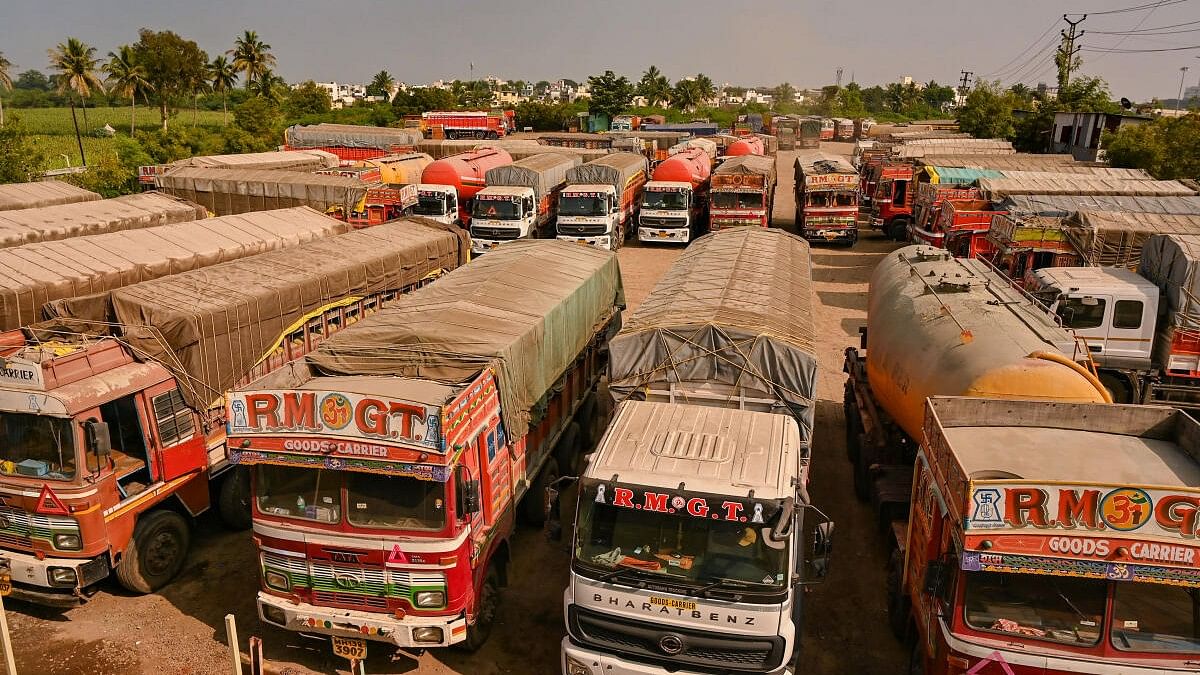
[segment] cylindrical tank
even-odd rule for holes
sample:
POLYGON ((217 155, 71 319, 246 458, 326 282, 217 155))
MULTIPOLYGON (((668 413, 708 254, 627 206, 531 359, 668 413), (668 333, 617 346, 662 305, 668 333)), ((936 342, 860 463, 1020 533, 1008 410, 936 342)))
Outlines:
POLYGON ((1055 355, 1071 357, 1075 346, 1072 335, 1015 293, 998 277, 988 272, 980 261, 956 259, 943 250, 927 246, 910 246, 889 254, 875 268, 869 285, 866 359, 868 380, 878 403, 912 439, 921 439, 925 398, 939 395, 993 398, 1038 399, 1072 402, 1104 402, 1101 385, 1065 359, 1053 360, 1055 355))
POLYGON ((711 162, 705 151, 700 148, 688 148, 670 157, 659 164, 655 169, 652 176, 653 181, 668 181, 689 182, 694 190, 708 180, 711 172, 711 162))
POLYGON ((417 184, 422 182, 423 172, 426 167, 433 162, 433 158, 428 154, 420 152, 384 156, 359 162, 360 166, 375 167, 379 169, 381 182, 388 184, 417 184))
POLYGON ((764 145, 762 139, 755 136, 748 136, 740 139, 727 147, 725 154, 729 156, 760 155, 764 155, 764 145))
POLYGON ((460 203, 464 203, 486 186, 485 175, 488 170, 513 163, 511 156, 502 149, 488 148, 450 156, 430 163, 424 169, 421 175, 421 183, 452 186, 456 188, 460 203))

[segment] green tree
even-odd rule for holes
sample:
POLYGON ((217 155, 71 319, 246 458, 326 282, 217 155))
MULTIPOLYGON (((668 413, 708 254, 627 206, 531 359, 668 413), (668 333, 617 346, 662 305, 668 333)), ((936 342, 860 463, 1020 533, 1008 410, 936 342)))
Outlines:
POLYGON ((152 86, 146 77, 146 69, 137 62, 135 53, 131 45, 121 45, 117 51, 108 53, 109 61, 101 66, 101 70, 105 73, 110 92, 120 96, 129 98, 131 106, 131 116, 130 137, 134 135, 136 128, 136 100, 140 94, 146 101, 146 92, 151 90, 152 86))
POLYGON ((271 70, 267 70, 259 74, 251 89, 256 95, 266 100, 272 104, 277 104, 283 97, 283 92, 286 87, 286 83, 283 78, 276 75, 271 70))
POLYGON ((1200 114, 1192 113, 1180 118, 1160 118, 1150 123, 1125 125, 1115 132, 1106 132, 1102 140, 1106 158, 1111 165, 1117 167, 1142 169, 1159 179, 1200 178, 1200 114))
POLYGON ((226 53, 233 58, 233 66, 237 72, 246 74, 245 86, 248 91, 254 84, 271 72, 271 68, 276 65, 276 57, 270 53, 271 46, 261 40, 255 31, 245 30, 243 35, 235 39, 235 47, 226 53))
POLYGON ((222 100, 223 126, 227 125, 228 118, 227 97, 230 90, 234 88, 238 76, 234 65, 226 59, 224 55, 216 55, 208 66, 208 75, 210 79, 209 85, 213 91, 220 94, 222 100))
POLYGON ((247 100, 234 108, 234 126, 252 136, 260 138, 275 138, 279 130, 280 120, 278 110, 263 97, 256 97, 247 100))
POLYGON ((1069 85, 1070 73, 1080 68, 1082 64, 1082 58, 1076 55, 1069 55, 1071 46, 1065 34, 1064 33, 1060 47, 1055 53, 1054 60, 1057 71, 1057 79, 1059 90, 1065 89, 1069 85))
MULTIPOLYGON (((67 42, 60 44, 54 49, 48 51, 52 68, 57 71, 57 88, 60 94, 74 93, 81 105, 96 91, 103 91, 103 86, 95 71, 98 61, 95 57, 96 49, 75 38, 68 38, 67 42)), ((77 141, 81 154, 81 161, 86 167, 86 159, 74 110, 74 99, 69 99, 71 103, 72 118, 74 123, 77 141)), ((83 109, 85 130, 88 128, 86 104, 83 109)))
POLYGON ((703 73, 698 73, 695 78, 696 90, 700 98, 699 104, 705 104, 712 100, 716 95, 717 91, 715 85, 711 79, 703 73))
MULTIPOLYGON (((1102 112, 1115 113, 1120 111, 1119 106, 1112 101, 1106 82, 1099 77, 1078 77, 1067 86, 1059 91, 1057 96, 1051 100, 1038 100, 1035 95, 1036 110, 1016 123, 1014 145, 1019 150, 1025 152, 1044 152, 1049 149, 1054 125, 1055 112, 1102 112)), ((1014 94, 1014 107, 1021 103, 1014 94)))
POLYGON ((683 111, 694 111, 703 101, 703 97, 701 93, 700 88, 694 79, 686 79, 678 81, 672 91, 671 100, 671 106, 683 111))
POLYGON ((659 70, 656 66, 651 65, 643 74, 636 88, 636 94, 647 99, 647 105, 653 107, 671 100, 671 83, 659 70))
POLYGON ((1015 134, 1013 113, 1014 100, 1011 94, 1001 89, 999 82, 991 83, 984 81, 978 83, 967 96, 963 105, 958 114, 958 121, 961 130, 977 138, 995 138, 1000 139, 1011 138, 1015 134))
POLYGON ((956 97, 956 90, 952 87, 939 85, 936 81, 930 80, 920 92, 920 99, 925 105, 934 110, 940 111, 946 106, 953 103, 956 97))
POLYGON ((390 91, 395 84, 395 80, 386 70, 382 70, 376 74, 366 89, 367 96, 382 96, 390 99, 390 91))
POLYGON ((185 39, 171 31, 154 31, 143 28, 139 34, 139 40, 133 47, 135 60, 145 69, 145 78, 150 84, 149 95, 159 110, 162 130, 167 130, 169 117, 179 104, 194 94, 197 84, 207 78, 208 55, 193 41, 185 39))
POLYGON ((591 90, 591 98, 588 105, 589 114, 602 115, 610 119, 624 112, 629 106, 634 95, 634 87, 625 76, 616 76, 612 70, 606 70, 602 75, 588 77, 588 83, 591 90))
POLYGON ((15 89, 38 91, 49 91, 53 89, 52 85, 49 79, 45 74, 38 70, 30 69, 19 74, 14 84, 15 89))
POLYGON ((834 107, 833 114, 839 117, 856 118, 865 117, 867 113, 863 100, 861 90, 846 88, 839 91, 836 98, 834 107))
POLYGON ((867 111, 872 114, 879 114, 884 112, 888 109, 887 94, 883 87, 876 85, 871 87, 861 90, 861 94, 864 105, 867 111))
POLYGON ((7 123, 0 127, 0 183, 27 182, 38 180, 46 167, 46 158, 30 140, 22 123, 17 115, 10 115, 7 123))
POLYGON ((574 121, 576 113, 581 111, 578 104, 558 103, 525 102, 517 105, 515 109, 516 123, 519 128, 530 127, 536 131, 560 131, 569 127, 570 123, 574 121))
MULTIPOLYGON (((11 62, 3 56, 3 52, 0 52, 0 90, 12 90, 13 84, 9 71, 12 66, 11 62)), ((2 98, 0 98, 0 125, 4 125, 4 115, 2 98)))
POLYGON ((1009 87, 1009 91, 1022 106, 1027 107, 1031 106, 1035 97, 1035 92, 1031 88, 1024 84, 1018 82, 1009 87))
POLYGON ((776 107, 783 105, 792 105, 795 101, 796 90, 790 83, 785 81, 773 89, 772 94, 776 107))
POLYGON ((330 112, 332 105, 328 92, 324 89, 316 85, 314 81, 308 80, 289 92, 285 105, 285 111, 291 117, 300 117, 306 115, 324 114, 330 112))
POLYGON ((491 86, 484 80, 464 81, 455 81, 452 85, 452 92, 455 98, 455 104, 451 107, 459 107, 471 110, 485 110, 491 108, 492 96, 491 86))

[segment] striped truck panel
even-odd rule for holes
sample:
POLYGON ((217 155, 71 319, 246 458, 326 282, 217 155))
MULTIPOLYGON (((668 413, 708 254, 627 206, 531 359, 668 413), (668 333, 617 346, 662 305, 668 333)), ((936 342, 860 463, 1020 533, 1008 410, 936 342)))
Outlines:
POLYGON ((0 543, 30 547, 33 541, 43 541, 53 547, 53 536, 59 534, 69 534, 80 535, 80 527, 75 518, 32 514, 20 509, 9 507, 0 507, 0 543))
POLYGON ((316 593, 334 593, 406 600, 411 607, 415 607, 415 593, 427 591, 446 591, 445 576, 439 572, 420 572, 343 564, 293 557, 270 552, 262 552, 263 573, 270 571, 286 575, 292 588, 305 588, 316 593))

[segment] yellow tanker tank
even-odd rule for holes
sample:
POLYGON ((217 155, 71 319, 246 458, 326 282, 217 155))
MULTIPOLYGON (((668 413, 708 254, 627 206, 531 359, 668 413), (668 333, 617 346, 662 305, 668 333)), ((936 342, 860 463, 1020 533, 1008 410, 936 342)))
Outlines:
POLYGON ((406 153, 380 157, 372 159, 359 161, 359 166, 379 168, 381 176, 380 181, 386 184, 419 184, 424 168, 434 160, 428 153, 406 153))
POLYGON ((912 245, 887 255, 874 270, 869 288, 866 366, 868 380, 877 401, 911 438, 921 439, 925 398, 940 395, 1081 402, 1110 401, 1101 383, 1089 372, 1072 360, 1077 351, 1074 337, 977 260, 955 259, 942 249, 912 245))

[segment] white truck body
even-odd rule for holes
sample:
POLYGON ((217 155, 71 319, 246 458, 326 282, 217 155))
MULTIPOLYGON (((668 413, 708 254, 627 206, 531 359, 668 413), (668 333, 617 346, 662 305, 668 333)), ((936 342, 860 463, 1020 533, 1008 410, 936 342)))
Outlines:
POLYGON ((534 189, 526 187, 487 186, 473 197, 471 226, 472 254, 482 254, 493 249, 505 241, 530 238, 550 216, 540 217, 534 189))
POLYGON ((559 195, 559 213, 556 223, 558 230, 557 239, 571 241, 608 250, 616 250, 619 246, 620 231, 628 215, 623 212, 620 205, 620 196, 611 185, 567 185, 559 195), (592 232, 602 229, 606 234, 562 234, 564 229, 577 229, 592 232))
POLYGON ((445 185, 421 183, 417 185, 417 203, 413 211, 414 215, 423 216, 444 224, 451 224, 458 221, 458 196, 454 187, 445 185))
POLYGON ((646 184, 638 220, 638 240, 644 242, 664 242, 687 243, 691 240, 696 228, 699 208, 694 202, 696 197, 690 183, 679 181, 651 181, 646 184))

